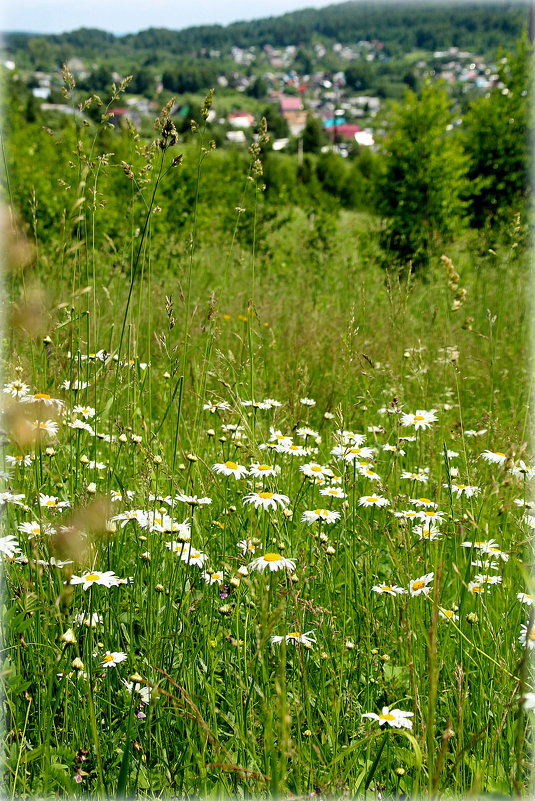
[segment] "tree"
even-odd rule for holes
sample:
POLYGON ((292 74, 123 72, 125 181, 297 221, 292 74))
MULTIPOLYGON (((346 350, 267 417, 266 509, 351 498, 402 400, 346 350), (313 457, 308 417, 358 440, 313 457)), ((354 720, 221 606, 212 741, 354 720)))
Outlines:
POLYGON ((531 153, 529 137, 529 89, 531 62, 529 45, 525 36, 519 43, 515 52, 500 60, 498 71, 501 86, 473 102, 464 120, 463 130, 465 150, 469 158, 468 173, 469 180, 467 197, 472 223, 479 228, 486 223, 493 225, 527 208, 531 153))
POLYGON ((322 123, 319 118, 309 114, 307 118, 306 124, 302 134, 303 150, 304 152, 319 153, 322 147, 327 143, 327 139, 322 127, 322 123))
POLYGON ((425 83, 419 96, 407 90, 403 104, 395 106, 389 132, 384 142, 384 169, 377 182, 377 208, 386 219, 381 243, 398 262, 411 263, 414 270, 426 266, 430 256, 442 241, 450 238, 461 222, 464 204, 461 198, 466 167, 466 161, 456 132, 451 130, 451 118, 447 93, 445 87, 425 83))

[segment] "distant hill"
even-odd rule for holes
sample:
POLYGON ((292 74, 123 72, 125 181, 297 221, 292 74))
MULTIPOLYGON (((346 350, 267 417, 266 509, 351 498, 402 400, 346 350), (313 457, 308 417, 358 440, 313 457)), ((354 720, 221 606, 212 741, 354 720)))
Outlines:
POLYGON ((41 62, 45 57, 58 64, 72 57, 107 59, 135 59, 146 64, 155 63, 170 57, 181 58, 210 54, 210 51, 228 51, 233 45, 241 48, 308 44, 312 41, 351 43, 363 40, 380 40, 389 56, 416 49, 435 50, 456 46, 488 55, 500 47, 509 48, 527 25, 529 10, 528 2, 417 2, 395 3, 385 2, 347 2, 320 9, 306 9, 278 16, 227 25, 204 25, 175 31, 162 28, 151 28, 135 34, 116 36, 99 29, 81 29, 58 35, 45 35, 11 32, 3 35, 3 49, 7 58, 39 49, 41 62))

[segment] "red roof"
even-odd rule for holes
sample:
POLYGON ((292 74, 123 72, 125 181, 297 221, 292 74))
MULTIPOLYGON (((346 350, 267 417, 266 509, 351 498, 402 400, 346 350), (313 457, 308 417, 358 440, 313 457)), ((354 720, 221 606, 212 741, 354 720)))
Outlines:
POLYGON ((284 95, 280 97, 280 111, 284 113, 290 111, 299 111, 303 109, 302 101, 299 97, 289 96, 284 96, 284 95))
POLYGON ((352 139, 356 133, 360 132, 364 129, 357 125, 348 123, 344 123, 339 125, 334 125, 324 129, 329 136, 334 139, 335 137, 340 138, 352 139))

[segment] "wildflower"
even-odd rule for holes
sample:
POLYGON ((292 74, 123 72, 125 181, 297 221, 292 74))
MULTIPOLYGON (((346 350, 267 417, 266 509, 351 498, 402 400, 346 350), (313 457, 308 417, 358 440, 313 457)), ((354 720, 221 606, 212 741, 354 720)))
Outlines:
POLYGON ((79 391, 84 389, 89 386, 88 382, 82 381, 76 379, 72 381, 64 380, 60 386, 62 388, 68 390, 79 391))
POLYGON ((246 553, 254 554, 259 546, 258 544, 249 539, 245 539, 237 543, 237 547, 241 550, 244 555, 248 554, 246 553))
POLYGON ((468 585, 468 591, 472 594, 476 595, 487 594, 490 592, 490 589, 487 589, 483 584, 476 581, 470 581, 468 585))
POLYGON ((424 472, 420 472, 416 473, 407 471, 403 471, 401 475, 401 479, 407 479, 417 481, 423 483, 427 483, 429 476, 424 472))
POLYGON ((304 511, 300 522, 305 522, 311 524, 318 520, 320 520, 330 524, 335 523, 341 516, 339 512, 320 508, 314 510, 304 511))
POLYGON ((416 499, 410 499, 410 503, 414 504, 417 508, 424 507, 428 507, 437 508, 438 504, 429 499, 425 497, 421 497, 416 499))
POLYGON ((402 510, 404 511, 394 512, 394 516, 398 518, 401 518, 406 520, 411 519, 417 519, 418 512, 414 510, 402 510))
POLYGON ((381 479, 379 475, 374 471, 368 467, 364 468, 360 467, 358 473, 362 476, 370 479, 371 480, 380 481, 381 479))
POLYGON ((434 521, 438 524, 443 522, 446 515, 446 512, 436 511, 435 509, 427 508, 420 511, 415 514, 417 518, 423 521, 434 521))
POLYGON ((0 507, 7 503, 13 503, 17 505, 23 505, 23 503, 25 496, 24 494, 14 494, 8 491, 0 493, 0 507))
POLYGON ((316 439, 319 437, 319 432, 315 431, 309 427, 305 426, 306 427, 301 427, 297 429, 297 435, 304 437, 310 437, 316 439))
POLYGON ((18 541, 16 539, 13 535, 8 535, 4 537, 0 537, 0 553, 4 555, 9 558, 13 558, 14 557, 21 552, 18 541))
POLYGON ((300 403, 303 405, 307 406, 312 407, 316 406, 316 401, 310 398, 306 397, 300 399, 300 403))
POLYGON ((70 506, 70 503, 66 501, 61 501, 55 496, 49 496, 43 493, 39 493, 39 503, 40 507, 45 508, 66 508, 70 506))
POLYGON ((107 651, 103 657, 102 666, 106 668, 115 667, 119 663, 126 660, 128 658, 126 653, 122 652, 111 652, 107 651))
POLYGON ((494 585, 502 583, 502 578, 499 576, 495 576, 483 574, 479 574, 474 577, 474 582, 478 584, 483 584, 494 585))
POLYGON ((129 681, 125 679, 120 679, 126 688, 129 693, 135 692, 140 696, 141 702, 145 705, 149 705, 153 692, 153 688, 149 686, 144 686, 137 682, 129 681))
POLYGON ((55 421, 51 420, 42 421, 36 420, 32 424, 33 429, 40 433, 44 433, 51 437, 55 437, 58 432, 58 425, 55 421))
POLYGON ((284 557, 277 553, 265 553, 265 554, 255 559, 250 563, 249 568, 252 570, 256 570, 262 572, 267 568, 271 572, 286 569, 292 572, 295 570, 295 560, 284 557))
POLYGON ((366 435, 348 430, 337 430, 336 433, 342 444, 348 445, 359 446, 363 444, 366 439, 366 435))
POLYGON ((280 453, 296 456, 304 456, 308 455, 309 451, 304 447, 293 443, 289 445, 279 445, 278 449, 280 453))
POLYGON ((293 644, 300 643, 308 647, 312 647, 316 642, 315 638, 308 636, 314 632, 312 630, 303 634, 299 632, 292 632, 284 636, 271 636, 271 642, 274 644, 278 644, 285 640, 287 644, 289 643, 293 644))
POLYGON ((291 436, 282 434, 282 432, 273 428, 273 426, 270 426, 270 442, 275 442, 281 445, 292 445, 293 439, 291 436))
POLYGON ((222 474, 226 476, 234 476, 235 479, 240 479, 247 475, 248 471, 244 466, 241 466, 236 463, 232 461, 228 461, 221 464, 214 464, 213 467, 214 472, 222 474))
POLYGON ((519 601, 528 605, 528 606, 532 606, 533 605, 534 597, 531 595, 526 593, 520 592, 516 594, 516 596, 519 601))
POLYGON ((267 410, 271 408, 271 404, 264 401, 246 400, 240 400, 241 404, 245 407, 252 407, 256 409, 263 410, 267 410))
POLYGON ((120 580, 113 571, 107 571, 103 572, 97 571, 87 572, 82 577, 72 576, 69 582, 65 582, 72 585, 83 584, 83 590, 87 590, 94 585, 100 585, 109 588, 113 586, 118 586, 120 580))
POLYGON ((395 585, 384 584, 380 585, 374 585, 371 590, 379 594, 388 594, 394 597, 401 594, 406 594, 407 590, 404 589, 395 585))
POLYGON ((269 465, 258 463, 252 463, 248 474, 256 478, 262 478, 266 476, 276 476, 280 471, 280 466, 277 465, 273 467, 269 465))
POLYGON ((67 644, 75 644, 77 641, 75 636, 73 630, 69 628, 68 630, 67 630, 61 635, 60 640, 66 643, 67 644))
POLYGON ((94 428, 88 423, 83 421, 77 418, 71 422, 67 423, 68 427, 75 430, 82 430, 88 432, 92 436, 96 435, 94 428))
POLYGON ((459 620, 459 616, 455 612, 454 610, 444 609, 446 608, 439 607, 438 613, 443 619, 457 621, 459 620))
POLYGON ((364 496, 360 498, 358 502, 360 506, 368 507, 371 506, 384 507, 390 504, 390 501, 386 498, 382 496, 375 496, 364 496))
POLYGON ((343 490, 338 487, 327 487, 319 490, 322 496, 328 496, 343 499, 347 497, 343 490))
POLYGON ((480 456, 483 460, 489 463, 499 464, 500 465, 504 464, 507 458, 506 454, 502 452, 494 452, 487 449, 480 456))
POLYGON ((95 612, 94 612, 89 616, 82 612, 75 616, 74 621, 77 625, 83 625, 87 627, 96 628, 96 626, 103 623, 103 616, 95 612))
POLYGON ((15 455, 17 456, 9 455, 5 456, 6 461, 9 465, 18 466, 31 466, 33 460, 31 454, 26 454, 24 455, 15 455))
POLYGON ((320 479, 329 478, 333 476, 333 472, 330 468, 320 465, 316 463, 308 463, 301 466, 300 471, 306 476, 310 478, 316 479, 320 479))
POLYGON ((436 410, 432 409, 428 411, 424 410, 418 410, 413 414, 409 414, 403 413, 401 417, 401 425, 405 426, 414 425, 415 430, 423 429, 424 430, 430 428, 431 423, 437 421, 436 410))
POLYGON ((224 576, 222 571, 216 571, 212 572, 205 572, 201 574, 205 582, 210 585, 217 583, 220 584, 223 582, 224 576))
POLYGON ((432 582, 434 577, 434 573, 432 572, 427 574, 426 574, 417 579, 411 580, 409 586, 409 591, 411 596, 413 597, 421 594, 428 595, 431 589, 428 585, 432 582))
POLYGON ((526 692, 522 699, 522 703, 524 710, 528 711, 535 709, 535 692, 526 692))
POLYGON ((41 524, 36 521, 26 522, 21 524, 16 528, 23 533, 27 534, 28 538, 30 539, 36 536, 46 535, 50 535, 56 532, 51 526, 41 526, 41 524))
POLYGON ((272 509, 276 510, 278 506, 285 507, 290 501, 288 496, 271 492, 261 491, 263 492, 254 492, 244 497, 243 502, 246 503, 253 503, 256 510, 259 507, 266 509, 272 509))
POLYGON ((402 449, 401 449, 397 446, 389 444, 385 444, 384 446, 383 444, 382 450, 386 452, 394 452, 400 455, 406 455, 406 452, 402 449))
POLYGON ((189 543, 185 543, 182 549, 180 559, 190 565, 195 565, 200 568, 202 568, 209 557, 202 552, 194 548, 189 543))
POLYGON ((493 548, 497 546, 497 542, 493 539, 485 541, 475 541, 473 542, 469 541, 465 541, 461 543, 461 547, 470 548, 472 547, 479 550, 486 552, 488 548, 493 548))
POLYGON ((79 414, 85 419, 93 418, 97 412, 93 407, 77 405, 73 407, 72 412, 75 415, 79 414))
POLYGON ((532 624, 530 629, 528 632, 528 626, 524 624, 521 627, 521 632, 518 639, 522 646, 526 647, 530 650, 535 649, 535 624, 532 624))
POLYGON ((361 459, 369 459, 373 457, 374 449, 368 446, 361 447, 357 446, 349 446, 339 445, 341 446, 336 446, 331 450, 331 454, 347 461, 355 461, 361 459))
POLYGON ((390 727, 397 728, 412 728, 412 721, 408 720, 408 718, 412 717, 414 713, 407 712, 397 709, 390 710, 386 705, 378 716, 376 713, 363 713, 361 717, 366 718, 370 718, 378 721, 380 726, 383 726, 386 722, 390 727))
POLYGON ((23 382, 18 380, 15 380, 4 385, 3 392, 10 395, 15 398, 22 398, 28 394, 30 387, 23 382))
POLYGON ((195 495, 191 496, 183 494, 177 494, 174 500, 186 503, 192 506, 199 506, 208 505, 212 503, 212 499, 208 497, 199 497, 195 495))
MULTIPOLYGON (((451 482, 451 491, 458 497, 464 496, 468 498, 468 497, 472 497, 480 493, 481 489, 477 486, 473 486, 457 483, 451 482)), ((450 486, 447 484, 442 484, 446 489, 450 486)))
POLYGON ((516 477, 530 479, 535 476, 535 467, 529 466, 522 460, 518 460, 520 461, 511 468, 511 473, 516 477))
POLYGON ((431 541, 439 539, 442 535, 441 533, 432 522, 428 522, 428 523, 421 525, 414 526, 413 531, 420 539, 424 540, 431 541))

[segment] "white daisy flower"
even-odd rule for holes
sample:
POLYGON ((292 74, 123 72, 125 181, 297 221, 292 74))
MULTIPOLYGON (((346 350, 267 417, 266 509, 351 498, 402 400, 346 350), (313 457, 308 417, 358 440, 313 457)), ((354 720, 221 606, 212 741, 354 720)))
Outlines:
POLYGON ((40 507, 45 508, 66 508, 70 507, 70 503, 67 501, 61 501, 55 496, 50 496, 39 492, 39 503, 40 507))
POLYGON ((439 607, 438 613, 441 618, 448 620, 458 621, 459 617, 454 610, 444 609, 446 608, 439 607))
POLYGON ((281 469, 279 465, 272 466, 255 462, 251 464, 248 474, 256 478, 263 478, 267 476, 275 476, 279 473, 281 469))
POLYGON ((291 632, 287 635, 281 636, 276 635, 271 637, 270 639, 273 644, 278 644, 285 640, 287 644, 293 644, 300 643, 308 647, 312 647, 312 645, 316 643, 316 639, 310 636, 313 632, 313 630, 305 633, 295 632, 291 632))
POLYGON ((243 466, 241 466, 232 461, 228 461, 224 463, 213 464, 213 468, 214 472, 222 474, 226 476, 234 476, 235 479, 240 479, 244 477, 248 474, 248 470, 243 466))
POLYGON ((432 582, 434 577, 434 573, 432 572, 422 576, 419 578, 410 581, 409 588, 410 595, 413 597, 421 594, 428 595, 432 589, 428 585, 432 582))
POLYGON ((106 571, 104 572, 96 571, 86 573, 80 577, 76 576, 72 576, 69 582, 64 582, 72 585, 83 584, 83 589, 84 591, 95 585, 100 585, 109 588, 114 586, 118 586, 121 580, 117 577, 113 571, 106 571))
POLYGON ((518 639, 522 646, 526 647, 530 650, 535 649, 535 624, 533 624, 529 630, 527 625, 523 624, 521 627, 521 631, 520 635, 518 639))
POLYGON ((387 498, 377 495, 373 495, 369 496, 364 496, 360 497, 358 502, 360 506, 368 507, 372 506, 381 507, 389 506, 390 502, 387 498))
POLYGON ((4 537, 0 537, 0 553, 6 556, 10 559, 21 553, 21 548, 20 550, 19 544, 15 536, 11 535, 8 535, 4 537))
POLYGON ((372 591, 381 594, 386 594, 390 595, 394 597, 401 594, 405 594, 408 592, 403 588, 399 587, 395 585, 385 584, 372 586, 372 591))
POLYGON ((507 458, 506 454, 502 452, 494 452, 487 449, 478 457, 489 463, 499 464, 500 465, 504 464, 507 458))
POLYGON ((122 652, 112 652, 106 651, 106 652, 102 659, 102 667, 108 668, 114 667, 119 663, 124 661, 128 658, 126 653, 122 652))
POLYGON ((319 464, 310 462, 305 464, 300 467, 300 471, 306 476, 310 478, 316 479, 320 479, 329 478, 333 476, 333 471, 329 467, 323 466, 319 464))
POLYGON ((339 512, 320 508, 317 509, 304 511, 300 522, 305 522, 310 525, 318 520, 331 524, 335 523, 341 516, 339 512))
POLYGON ((373 719, 379 722, 379 726, 383 726, 386 722, 390 727, 397 728, 412 728, 412 721, 408 720, 413 716, 413 713, 407 712, 397 709, 389 710, 388 706, 382 707, 381 714, 371 713, 363 713, 360 717, 373 719))
POLYGON ((320 494, 323 496, 335 497, 336 498, 343 499, 347 497, 346 493, 338 487, 327 487, 320 489, 320 494))
POLYGON ((256 509, 260 507, 266 509, 272 509, 276 510, 279 507, 283 508, 291 502, 288 496, 271 492, 263 491, 261 492, 253 492, 243 498, 243 503, 252 503, 256 509))
POLYGON ((418 410, 413 414, 403 413, 401 417, 401 425, 405 426, 414 425, 415 430, 424 430, 430 428, 432 423, 438 420, 435 408, 428 411, 424 410, 418 410))
POLYGON ((249 565, 249 569, 263 572, 266 568, 272 572, 286 569, 290 572, 295 571, 295 560, 286 558, 279 554, 275 553, 265 553, 265 554, 253 560, 249 565))

